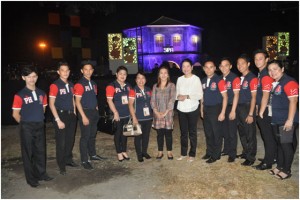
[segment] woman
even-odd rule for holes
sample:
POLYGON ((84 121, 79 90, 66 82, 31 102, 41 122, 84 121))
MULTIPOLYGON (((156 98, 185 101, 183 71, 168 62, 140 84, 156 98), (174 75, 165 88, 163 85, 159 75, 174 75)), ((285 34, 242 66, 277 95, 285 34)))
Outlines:
POLYGON ((119 66, 116 71, 116 80, 108 85, 106 88, 106 95, 108 104, 110 108, 114 115, 113 119, 116 124, 116 129, 114 133, 114 141, 117 153, 118 159, 121 163, 124 159, 126 160, 130 160, 126 152, 127 148, 127 137, 122 134, 123 130, 123 125, 128 123, 130 115, 128 105, 128 100, 129 92, 131 88, 130 84, 126 82, 128 72, 127 68, 123 66, 119 66))
POLYGON ((134 142, 137 156, 139 162, 144 162, 143 157, 150 160, 151 156, 147 152, 149 140, 149 134, 150 134, 153 117, 153 112, 151 108, 150 102, 151 96, 151 89, 145 85, 146 81, 146 75, 142 72, 138 72, 136 75, 136 84, 137 84, 134 88, 130 90, 129 99, 129 108, 133 123, 135 125, 139 123, 141 126, 142 131, 142 135, 137 136, 134 138, 134 142))
POLYGON ((163 66, 159 68, 158 75, 158 83, 154 84, 152 92, 153 92, 151 99, 151 106, 153 110, 154 114, 153 126, 157 131, 158 154, 156 158, 158 159, 162 159, 163 155, 164 138, 166 138, 167 156, 169 160, 173 160, 172 147, 172 140, 173 118, 173 111, 176 94, 176 89, 174 83, 170 82, 169 71, 167 67, 163 66))
POLYGON ((190 140, 190 148, 189 155, 187 159, 188 162, 193 162, 196 155, 197 139, 197 124, 199 116, 199 100, 201 100, 203 96, 203 92, 201 83, 200 78, 192 73, 193 68, 191 59, 184 59, 182 62, 182 71, 184 75, 178 78, 176 86, 176 100, 179 100, 177 105, 179 121, 181 133, 181 156, 176 160, 182 160, 187 157, 188 145, 188 136, 190 140))
POLYGON ((299 122, 297 106, 299 90, 299 86, 297 82, 292 78, 284 73, 284 69, 281 62, 275 60, 270 62, 268 66, 268 70, 270 75, 275 81, 273 85, 269 102, 271 108, 272 124, 272 131, 276 138, 277 146, 278 149, 277 154, 277 167, 271 170, 270 169, 270 174, 275 175, 276 178, 283 180, 291 177, 291 165, 293 161, 294 155, 296 149, 297 143, 295 132, 295 127, 299 122), (288 141, 282 141, 286 136, 290 136, 288 141))

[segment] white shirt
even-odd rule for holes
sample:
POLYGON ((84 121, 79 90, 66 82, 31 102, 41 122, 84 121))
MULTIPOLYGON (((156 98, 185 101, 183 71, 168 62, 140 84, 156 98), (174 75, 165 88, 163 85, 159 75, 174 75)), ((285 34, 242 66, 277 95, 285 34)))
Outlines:
POLYGON ((179 111, 184 112, 190 112, 194 111, 198 108, 199 104, 199 99, 200 101, 203 97, 203 91, 200 79, 198 76, 194 75, 190 76, 192 77, 186 78, 183 76, 179 77, 176 84, 176 100, 178 100, 177 97, 179 94, 182 95, 189 95, 190 99, 186 99, 183 101, 178 101, 177 108, 179 111))

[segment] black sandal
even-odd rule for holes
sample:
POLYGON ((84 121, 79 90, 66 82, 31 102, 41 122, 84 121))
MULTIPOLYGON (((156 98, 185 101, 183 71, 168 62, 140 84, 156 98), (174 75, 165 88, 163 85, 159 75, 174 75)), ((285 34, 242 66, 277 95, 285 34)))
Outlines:
POLYGON ((269 170, 269 174, 273 175, 277 175, 280 171, 278 168, 274 168, 274 169, 269 170), (278 170, 278 172, 276 173, 273 171, 278 170))
POLYGON ((287 173, 280 171, 278 174, 275 175, 275 177, 281 180, 287 179, 291 177, 292 174, 291 173, 287 173), (288 175, 284 177, 281 175, 279 173, 284 173, 282 174, 288 175))

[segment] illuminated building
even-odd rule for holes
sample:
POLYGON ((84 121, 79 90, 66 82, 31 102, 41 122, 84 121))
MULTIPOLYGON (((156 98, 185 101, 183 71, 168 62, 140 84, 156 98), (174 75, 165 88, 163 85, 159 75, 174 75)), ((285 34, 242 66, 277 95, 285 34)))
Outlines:
POLYGON ((277 46, 278 56, 284 57, 289 56, 289 52, 290 40, 289 32, 278 32, 274 34, 276 35, 278 39, 277 46))
POLYGON ((271 61, 272 60, 277 59, 277 36, 266 36, 264 37, 263 38, 263 49, 265 49, 268 53, 271 61))

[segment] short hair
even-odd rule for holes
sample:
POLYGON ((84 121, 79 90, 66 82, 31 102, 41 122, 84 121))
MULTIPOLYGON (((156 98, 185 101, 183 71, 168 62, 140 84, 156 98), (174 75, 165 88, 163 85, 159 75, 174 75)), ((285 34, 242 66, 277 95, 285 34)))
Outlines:
POLYGON ((284 67, 281 61, 275 60, 273 60, 269 62, 268 63, 267 67, 269 67, 270 64, 277 64, 281 69, 284 68, 284 67))
POLYGON ((57 70, 59 70, 61 66, 68 66, 68 68, 70 68, 68 63, 67 62, 63 60, 63 61, 58 62, 57 66, 57 70))
POLYGON ((248 64, 250 61, 250 57, 246 54, 242 54, 237 58, 240 59, 244 59, 248 64))
POLYGON ((142 71, 138 71, 136 74, 136 79, 138 75, 141 75, 145 77, 146 79, 146 74, 142 71))
POLYGON ((116 73, 117 73, 122 70, 125 70, 128 75, 128 69, 124 66, 119 66, 116 71, 116 73))
POLYGON ((82 70, 84 66, 87 65, 91 65, 92 67, 93 68, 94 68, 93 64, 91 60, 83 60, 81 63, 81 68, 82 70))
POLYGON ((254 58, 256 54, 260 53, 264 54, 265 58, 269 58, 269 55, 267 51, 263 49, 258 49, 253 52, 253 56, 254 58))
POLYGON ((208 62, 212 62, 214 66, 216 66, 215 62, 212 60, 210 59, 205 61, 203 66, 206 66, 204 65, 208 62))
POLYGON ((222 57, 220 61, 220 65, 222 61, 227 61, 231 64, 229 65, 232 65, 231 59, 228 57, 222 57))
POLYGON ((188 58, 184 59, 181 63, 181 67, 182 66, 184 62, 188 62, 191 66, 193 66, 192 61, 189 59, 188 58))
POLYGON ((38 72, 36 67, 32 66, 26 66, 28 67, 24 67, 21 72, 21 76, 27 76, 32 73, 34 72, 35 73, 38 75, 38 72))

